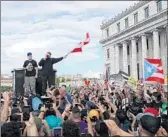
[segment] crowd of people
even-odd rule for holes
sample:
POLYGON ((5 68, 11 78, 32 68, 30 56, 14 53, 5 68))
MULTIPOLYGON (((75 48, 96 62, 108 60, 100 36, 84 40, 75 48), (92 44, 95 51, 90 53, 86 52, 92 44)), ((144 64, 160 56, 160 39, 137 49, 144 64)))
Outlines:
POLYGON ((60 87, 53 86, 46 91, 47 95, 46 97, 41 97, 37 95, 33 95, 28 98, 18 98, 14 100, 11 92, 4 92, 1 99, 2 104, 1 109, 1 137, 11 137, 15 136, 19 137, 24 136, 43 136, 47 137, 51 136, 73 137, 93 137, 97 136, 104 137, 135 136, 136 137, 148 136, 152 137, 157 136, 168 136, 168 116, 167 111, 168 109, 167 92, 161 91, 161 89, 153 85, 149 88, 145 88, 143 84, 135 91, 125 83, 125 84, 119 86, 114 83, 107 84, 101 84, 95 83, 95 84, 87 86, 72 87, 64 85, 60 87))

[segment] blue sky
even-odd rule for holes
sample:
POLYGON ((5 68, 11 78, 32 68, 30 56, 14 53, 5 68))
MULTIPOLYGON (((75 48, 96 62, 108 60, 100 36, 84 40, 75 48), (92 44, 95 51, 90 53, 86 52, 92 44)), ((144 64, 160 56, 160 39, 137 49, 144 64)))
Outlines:
POLYGON ((26 53, 30 51, 33 53, 33 58, 38 62, 44 56, 47 51, 51 51, 53 57, 59 57, 64 55, 75 47, 80 41, 85 39, 85 33, 89 31, 91 40, 89 45, 85 46, 82 53, 72 54, 66 59, 53 66, 58 70, 58 75, 67 74, 82 74, 85 76, 97 77, 99 73, 103 73, 104 69, 104 63, 103 50, 102 46, 99 42, 102 33, 100 29, 100 26, 103 20, 112 18, 113 17, 135 3, 135 1, 67 1, 49 1, 51 2, 45 1, 38 2, 36 1, 23 1, 19 2, 13 1, 1 1, 1 58, 1 74, 11 74, 11 70, 15 68, 21 68, 26 57, 26 53))

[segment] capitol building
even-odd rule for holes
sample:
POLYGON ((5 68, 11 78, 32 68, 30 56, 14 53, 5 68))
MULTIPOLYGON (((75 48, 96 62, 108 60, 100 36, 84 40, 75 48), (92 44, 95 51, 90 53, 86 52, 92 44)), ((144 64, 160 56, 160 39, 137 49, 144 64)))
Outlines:
POLYGON ((105 64, 110 74, 116 74, 121 70, 127 73, 137 79, 143 78, 144 58, 161 58, 164 70, 164 74, 167 74, 167 65, 168 55, 167 51, 168 45, 168 36, 167 11, 168 13, 167 5, 167 1, 163 1, 159 0, 160 1, 140 1, 124 11, 122 13, 111 19, 103 22, 101 25, 102 35, 100 43, 103 44, 105 64))

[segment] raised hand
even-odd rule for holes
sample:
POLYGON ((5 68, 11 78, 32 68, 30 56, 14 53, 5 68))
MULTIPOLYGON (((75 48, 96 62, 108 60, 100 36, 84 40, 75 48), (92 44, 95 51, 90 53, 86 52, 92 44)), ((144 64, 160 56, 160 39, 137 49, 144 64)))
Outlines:
POLYGON ((88 115, 86 119, 87 123, 91 123, 91 121, 88 115))
POLYGON ((27 127, 31 127, 31 126, 35 125, 34 118, 32 114, 32 112, 30 112, 30 116, 29 120, 25 122, 25 123, 27 127))
POLYGON ((72 105, 68 103, 67 105, 66 103, 65 111, 68 112, 70 111, 71 106, 72 105))
POLYGON ((11 93, 9 92, 4 92, 3 95, 4 101, 8 103, 11 103, 11 93))
POLYGON ((107 103, 111 102, 110 101, 108 94, 107 92, 106 95, 104 98, 107 103))
POLYGON ((117 132, 118 128, 116 127, 116 123, 112 120, 106 120, 104 121, 108 128, 112 136, 113 135, 116 133, 117 136, 117 132), (117 128, 117 129, 116 130, 116 128, 117 128))
POLYGON ((129 113, 132 118, 135 119, 136 119, 136 116, 132 113, 131 112, 129 113))
POLYGON ((102 114, 103 112, 104 114, 105 110, 101 104, 99 102, 97 106, 101 112, 102 114))

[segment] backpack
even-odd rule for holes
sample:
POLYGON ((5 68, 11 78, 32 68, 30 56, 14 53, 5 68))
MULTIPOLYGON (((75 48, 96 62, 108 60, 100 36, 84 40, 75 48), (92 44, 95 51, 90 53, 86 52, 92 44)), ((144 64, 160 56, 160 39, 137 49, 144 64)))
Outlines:
POLYGON ((39 107, 40 104, 44 104, 43 103, 40 98, 36 97, 35 97, 33 98, 32 99, 32 107, 34 111, 37 111, 39 107))

